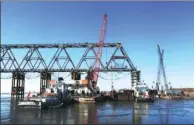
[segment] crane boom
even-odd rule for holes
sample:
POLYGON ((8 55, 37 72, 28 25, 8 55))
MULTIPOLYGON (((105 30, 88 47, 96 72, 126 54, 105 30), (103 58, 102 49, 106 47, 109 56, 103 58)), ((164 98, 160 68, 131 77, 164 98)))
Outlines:
POLYGON ((94 65, 93 80, 96 84, 97 83, 99 70, 100 68, 100 61, 102 54, 102 47, 104 43, 105 36, 106 30, 107 18, 107 14, 105 14, 103 19, 103 23, 100 31, 100 39, 98 45, 99 45, 98 49, 98 53, 97 54, 95 66, 94 65))
MULTIPOLYGON (((105 36, 106 30, 107 18, 107 14, 104 15, 104 16, 102 25, 100 31, 100 39, 98 43, 98 49, 95 62, 94 66, 92 68, 92 72, 91 76, 92 74, 92 79, 89 80, 88 89, 89 87, 89 89, 93 94, 97 92, 98 90, 97 85, 96 87, 97 83, 98 77, 100 66, 100 62, 102 54, 102 50, 104 43, 105 36)), ((87 78, 89 78, 88 76, 87 78)))
POLYGON ((160 83, 160 76, 162 72, 164 82, 164 86, 165 84, 164 89, 167 90, 168 89, 167 78, 166 77, 164 65, 163 60, 164 54, 164 50, 161 51, 159 44, 158 46, 157 44, 158 48, 159 61, 158 70, 157 81, 157 85, 161 84, 160 83))

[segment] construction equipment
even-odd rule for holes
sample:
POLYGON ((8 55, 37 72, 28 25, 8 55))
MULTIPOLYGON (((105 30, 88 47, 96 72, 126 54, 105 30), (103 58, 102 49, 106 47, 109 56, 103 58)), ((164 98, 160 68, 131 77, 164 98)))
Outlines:
POLYGON ((159 60, 158 71, 157 78, 156 87, 158 90, 159 91, 160 91, 160 87, 159 86, 161 85, 161 89, 164 91, 166 91, 168 89, 168 85, 166 76, 165 71, 163 60, 164 52, 164 50, 161 51, 160 47, 161 46, 157 45, 158 49, 159 60), (162 85, 160 80, 161 74, 162 72, 163 77, 164 85, 162 85))
POLYGON ((98 50, 96 58, 94 67, 92 67, 92 77, 89 72, 88 75, 91 76, 86 78, 89 78, 89 82, 88 87, 93 94, 97 92, 97 88, 96 85, 98 80, 98 76, 100 67, 100 62, 102 54, 102 49, 104 42, 105 34, 106 30, 107 18, 107 14, 105 14, 103 20, 103 22, 100 33, 100 39, 98 45, 98 50))

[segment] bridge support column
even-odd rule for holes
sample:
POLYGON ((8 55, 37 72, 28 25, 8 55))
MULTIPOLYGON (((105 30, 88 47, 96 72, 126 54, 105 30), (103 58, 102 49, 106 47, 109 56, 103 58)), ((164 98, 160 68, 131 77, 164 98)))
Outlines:
POLYGON ((45 88, 47 88, 49 84, 49 80, 51 80, 51 73, 46 72, 42 72, 41 74, 40 83, 40 94, 41 94, 45 92, 45 88))
POLYGON ((136 87, 138 82, 140 82, 140 71, 134 70, 136 71, 132 71, 131 74, 131 80, 132 90, 136 91, 136 87))
POLYGON ((13 76, 12 79, 12 84, 11 95, 12 99, 14 97, 16 97, 16 99, 23 99, 24 97, 24 91, 25 87, 24 89, 25 85, 24 87, 25 83, 25 74, 23 73, 15 72, 11 75, 13 76))

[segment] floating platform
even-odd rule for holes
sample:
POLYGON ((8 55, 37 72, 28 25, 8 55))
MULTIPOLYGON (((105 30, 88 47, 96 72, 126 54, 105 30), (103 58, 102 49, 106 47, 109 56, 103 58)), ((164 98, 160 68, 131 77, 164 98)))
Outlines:
POLYGON ((109 96, 100 96, 95 98, 95 102, 100 103, 101 102, 112 101, 116 101, 118 100, 109 96))
POLYGON ((120 95, 120 93, 117 97, 117 100, 120 101, 134 101, 134 97, 129 95, 120 95))
POLYGON ((140 102, 154 102, 154 99, 152 98, 137 98, 137 100, 135 101, 140 102))

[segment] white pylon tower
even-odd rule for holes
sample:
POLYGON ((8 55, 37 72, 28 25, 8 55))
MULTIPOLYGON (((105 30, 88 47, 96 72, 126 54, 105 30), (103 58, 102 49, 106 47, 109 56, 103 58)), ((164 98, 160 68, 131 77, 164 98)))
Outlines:
POLYGON ((159 89, 160 87, 158 86, 161 86, 161 89, 166 90, 168 89, 168 85, 165 72, 164 63, 163 62, 164 50, 161 51, 159 44, 158 46, 157 44, 158 48, 159 62, 158 69, 157 80, 156 84, 156 88, 159 89), (161 74, 162 72, 164 84, 162 85, 160 80, 161 74))

